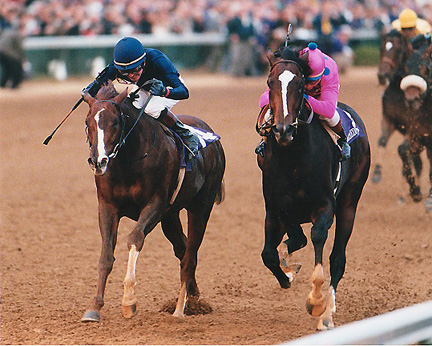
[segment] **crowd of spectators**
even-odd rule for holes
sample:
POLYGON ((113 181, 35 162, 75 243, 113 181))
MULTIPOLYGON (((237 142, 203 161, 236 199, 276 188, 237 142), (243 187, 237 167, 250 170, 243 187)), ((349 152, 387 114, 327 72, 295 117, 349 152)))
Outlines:
POLYGON ((255 64, 244 60, 245 52, 249 51, 250 55, 263 56, 262 52, 268 47, 274 49, 285 40, 287 24, 291 22, 296 30, 302 29, 313 30, 317 33, 320 41, 320 48, 329 54, 334 50, 341 49, 338 34, 360 29, 371 29, 379 32, 389 27, 392 20, 396 19, 402 9, 411 8, 427 21, 432 22, 432 2, 427 0, 200 0, 0 0, 0 27, 13 26, 25 37, 37 36, 108 35, 131 36, 138 34, 189 33, 215 32, 226 34, 229 38, 231 55, 242 57, 243 65, 248 64, 241 73, 254 74, 258 73, 255 64))

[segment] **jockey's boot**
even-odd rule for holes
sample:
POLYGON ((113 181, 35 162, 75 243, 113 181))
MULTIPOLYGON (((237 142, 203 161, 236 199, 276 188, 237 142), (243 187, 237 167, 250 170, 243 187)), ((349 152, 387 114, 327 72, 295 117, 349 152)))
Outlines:
POLYGON ((337 141, 339 148, 340 146, 341 154, 341 161, 343 161, 349 159, 351 155, 351 150, 350 146, 347 141, 347 138, 344 131, 342 127, 341 120, 339 120, 338 124, 332 128, 333 131, 338 134, 340 138, 337 141))
POLYGON ((256 154, 262 157, 264 157, 265 150, 265 146, 266 142, 265 137, 263 137, 256 148, 255 151, 256 154))
POLYGON ((178 119, 176 115, 166 108, 165 108, 157 119, 169 128, 176 132, 180 136, 189 152, 188 155, 189 158, 193 158, 198 154, 200 141, 196 134, 191 131, 178 119))

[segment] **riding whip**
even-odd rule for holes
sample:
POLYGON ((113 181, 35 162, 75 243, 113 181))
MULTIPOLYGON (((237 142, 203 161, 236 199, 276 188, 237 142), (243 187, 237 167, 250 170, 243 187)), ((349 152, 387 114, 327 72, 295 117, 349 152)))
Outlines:
POLYGON ((292 31, 292 26, 290 23, 288 26, 286 39, 285 43, 285 47, 289 46, 288 45, 288 43, 290 39, 290 35, 292 31))
POLYGON ((71 114, 81 103, 84 100, 83 95, 78 102, 77 102, 66 116, 59 124, 54 130, 43 142, 44 145, 48 145, 53 136, 58 129, 67 119, 71 114))

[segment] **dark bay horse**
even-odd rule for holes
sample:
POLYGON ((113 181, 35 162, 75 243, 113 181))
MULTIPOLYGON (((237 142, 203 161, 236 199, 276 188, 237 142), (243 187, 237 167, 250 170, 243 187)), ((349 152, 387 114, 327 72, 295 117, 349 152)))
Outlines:
POLYGON ((261 170, 266 213, 265 222, 265 242, 262 254, 263 263, 274 275, 282 288, 289 288, 292 280, 292 273, 285 273, 281 267, 277 248, 286 234, 288 238, 286 244, 290 254, 306 245, 307 239, 301 227, 302 223, 312 223, 311 238, 315 253, 312 289, 307 299, 307 311, 314 316, 319 316, 318 329, 325 329, 333 327, 333 314, 335 310, 335 292, 345 269, 347 244, 352 232, 358 202, 369 173, 370 163, 370 149, 365 127, 359 116, 348 105, 339 105, 348 111, 365 134, 351 143, 351 159, 340 163, 340 152, 316 116, 309 124, 302 124, 299 117, 305 109, 304 94, 304 63, 301 59, 286 56, 286 49, 279 54, 266 53, 271 67, 268 79, 271 121, 264 156, 258 156, 258 164, 261 170), (335 215, 336 227, 333 249, 330 258, 330 286, 326 291, 322 289, 325 279, 323 267, 323 248, 335 215))
POLYGON ((410 159, 412 157, 418 157, 425 148, 430 165, 429 176, 431 186, 426 201, 426 211, 432 210, 432 56, 432 45, 426 38, 424 42, 414 49, 410 47, 410 56, 404 65, 405 77, 401 80, 400 85, 402 92, 402 101, 407 110, 407 117, 408 121, 406 130, 407 144, 399 147, 399 154, 402 160, 403 166, 403 175, 408 183, 410 194, 414 201, 418 202, 422 200, 422 194, 418 180, 419 174, 414 174, 411 167, 414 165, 410 159))
MULTIPOLYGON (((378 79, 380 84, 387 85, 382 97, 382 107, 381 132, 375 157, 375 164, 371 179, 375 183, 379 183, 382 179, 382 168, 385 157, 386 148, 389 140, 393 133, 397 131, 405 136, 409 120, 408 114, 409 110, 404 102, 403 92, 400 87, 400 83, 402 79, 406 74, 405 69, 405 64, 410 54, 410 42, 404 38, 398 30, 393 30, 382 36, 380 55, 380 64, 378 68, 378 79)), ((413 156, 412 159, 418 177, 421 173, 422 167, 422 162, 420 156, 413 156)), ((401 148, 406 148, 408 144, 405 139, 401 145, 401 148)))
MULTIPOLYGON (((144 114, 142 118, 138 117, 139 110, 132 106, 131 99, 127 97, 127 89, 119 95, 111 84, 102 88, 94 99, 87 93, 84 98, 90 107, 86 120, 90 150, 89 164, 94 170, 99 205, 98 210, 100 231, 102 238, 102 247, 98 269, 97 291, 81 321, 100 321, 100 310, 104 304, 104 292, 108 277, 113 267, 119 220, 125 216, 138 222, 128 237, 129 256, 126 275, 124 281, 124 293, 122 301, 122 315, 128 319, 135 314, 137 300, 134 294, 136 279, 135 271, 139 254, 143 248, 145 238, 160 221, 165 236, 172 244, 175 255, 181 262, 180 279, 180 291, 174 316, 184 316, 185 300, 198 300, 199 292, 195 277, 197 262, 197 255, 214 203, 219 204, 223 198, 223 178, 225 167, 225 156, 220 140, 203 147, 198 156, 190 161, 190 169, 185 169, 181 163, 181 148, 173 137, 168 136, 166 131, 158 121, 144 114), (186 208, 188 217, 188 227, 187 238, 183 231, 178 213, 186 208)), ((209 126, 199 119, 189 116, 180 116, 181 120, 186 124, 212 132, 209 126)))

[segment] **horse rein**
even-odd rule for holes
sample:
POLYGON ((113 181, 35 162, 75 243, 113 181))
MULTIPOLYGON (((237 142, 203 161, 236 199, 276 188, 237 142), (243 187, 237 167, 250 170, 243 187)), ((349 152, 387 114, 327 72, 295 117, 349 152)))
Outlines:
MULTIPOLYGON (((119 103, 112 100, 98 100, 94 103, 98 103, 107 102, 112 103, 120 113, 120 116, 122 120, 122 129, 119 141, 115 146, 112 152, 108 157, 113 160, 117 155, 122 146, 125 144, 126 140, 138 123, 143 114, 146 107, 150 101, 153 95, 150 94, 144 104, 136 120, 126 135, 124 135, 125 131, 126 123, 125 117, 128 117, 121 110, 121 106, 119 103)), ((152 123, 153 142, 149 150, 140 157, 131 161, 131 162, 140 160, 148 156, 148 154, 154 147, 156 143, 156 136, 155 129, 152 123)))

